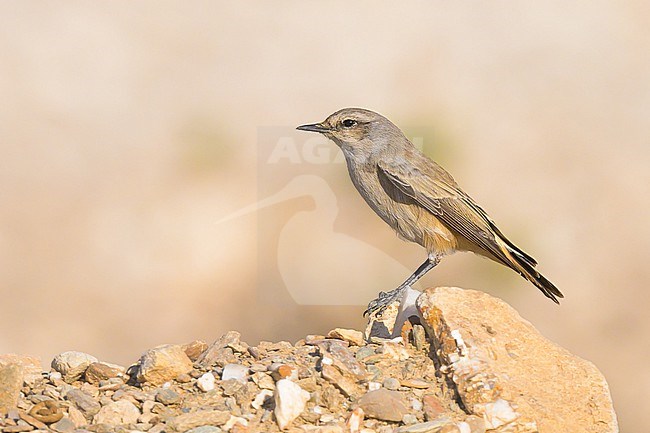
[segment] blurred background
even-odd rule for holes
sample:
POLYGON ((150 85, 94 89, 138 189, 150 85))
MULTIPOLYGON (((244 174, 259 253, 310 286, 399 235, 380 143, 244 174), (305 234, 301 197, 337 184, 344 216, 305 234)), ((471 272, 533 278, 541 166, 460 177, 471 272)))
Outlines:
POLYGON ((379 5, 374 2, 254 2, 52 2, 4 1, 0 5, 0 351, 39 355, 47 366, 54 354, 71 349, 88 352, 106 361, 129 365, 153 345, 214 339, 231 328, 241 331, 246 341, 296 339, 339 326, 361 328, 363 307, 378 291, 395 288, 425 257, 423 249, 401 241, 364 203, 353 188, 335 146, 322 138, 293 130, 296 125, 319 121, 340 107, 359 106, 379 111, 401 126, 426 153, 444 165, 516 243, 539 260, 541 270, 567 295, 559 308, 513 272, 467 253, 448 258, 419 285, 451 285, 484 290, 509 302, 547 337, 597 365, 609 380, 622 431, 640 431, 649 424, 650 374, 649 260, 650 160, 650 6, 645 2, 421 2, 379 5))

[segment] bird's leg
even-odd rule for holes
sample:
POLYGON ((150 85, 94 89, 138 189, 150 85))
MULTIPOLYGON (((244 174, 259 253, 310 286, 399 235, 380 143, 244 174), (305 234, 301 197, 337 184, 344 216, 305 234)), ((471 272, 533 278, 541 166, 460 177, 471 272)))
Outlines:
POLYGON ((405 289, 416 282, 429 271, 435 267, 440 261, 440 256, 436 255, 429 255, 426 261, 419 266, 414 273, 410 276, 399 286, 395 289, 388 292, 381 291, 376 299, 372 300, 368 305, 367 309, 363 315, 365 316, 370 314, 383 312, 388 305, 400 298, 405 289))

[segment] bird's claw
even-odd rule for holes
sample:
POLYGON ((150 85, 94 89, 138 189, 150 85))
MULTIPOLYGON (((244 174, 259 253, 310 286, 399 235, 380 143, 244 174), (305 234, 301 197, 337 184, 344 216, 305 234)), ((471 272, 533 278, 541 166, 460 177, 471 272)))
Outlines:
POLYGON ((378 297, 370 302, 367 307, 363 314, 364 317, 368 316, 373 315, 377 316, 382 314, 385 309, 392 303, 400 298, 402 294, 406 287, 399 287, 395 289, 388 292, 383 291, 379 292, 378 297))

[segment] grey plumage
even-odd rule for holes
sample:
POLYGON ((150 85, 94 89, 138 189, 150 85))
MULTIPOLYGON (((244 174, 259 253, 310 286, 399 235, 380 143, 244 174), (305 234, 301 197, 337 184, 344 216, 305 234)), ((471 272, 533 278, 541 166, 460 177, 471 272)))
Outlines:
POLYGON ((336 143, 344 154, 352 182, 371 208, 404 239, 420 244, 428 251, 428 259, 412 276, 394 291, 380 294, 380 298, 369 305, 368 313, 378 310, 397 297, 406 286, 413 283, 439 262, 440 258, 455 251, 469 251, 479 254, 513 269, 536 286, 548 297, 557 303, 563 295, 555 286, 535 269, 537 262, 507 239, 483 209, 470 198, 457 184, 449 173, 414 147, 397 126, 381 115, 365 109, 347 108, 336 112, 320 123, 300 126, 298 129, 322 133, 336 143))

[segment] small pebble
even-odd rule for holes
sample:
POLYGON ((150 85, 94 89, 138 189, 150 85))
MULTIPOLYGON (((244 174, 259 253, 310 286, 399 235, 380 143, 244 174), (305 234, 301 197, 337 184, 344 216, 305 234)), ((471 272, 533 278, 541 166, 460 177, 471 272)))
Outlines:
POLYGON ((222 380, 226 380, 235 379, 246 383, 249 369, 245 366, 240 364, 228 364, 224 366, 221 378, 222 380))
POLYGON ((416 424, 418 421, 416 416, 410 413, 403 416, 402 421, 404 424, 409 425, 416 424))
POLYGON ((185 373, 181 373, 183 374, 178 375, 175 380, 179 383, 188 383, 190 382, 192 378, 189 374, 185 373))
POLYGON ((155 400, 165 405, 173 405, 179 403, 182 399, 180 395, 175 391, 171 389, 161 389, 156 393, 155 400))
POLYGON ((400 386, 400 382, 398 379, 392 378, 388 378, 383 381, 383 387, 390 390, 397 390, 400 386))
POLYGON ((365 346, 360 348, 359 349, 356 353, 355 356, 357 360, 362 360, 370 356, 375 354, 375 350, 371 347, 369 346, 365 346))
POLYGON ((206 392, 214 390, 215 386, 215 376, 210 372, 208 372, 199 377, 196 382, 196 386, 202 391, 206 392))
POLYGON ((381 388, 382 384, 378 382, 368 382, 367 385, 368 391, 372 391, 377 390, 381 388))
POLYGON ((401 385, 406 387, 420 389, 425 389, 430 387, 431 385, 430 383, 419 379, 406 379, 401 381, 401 385))

